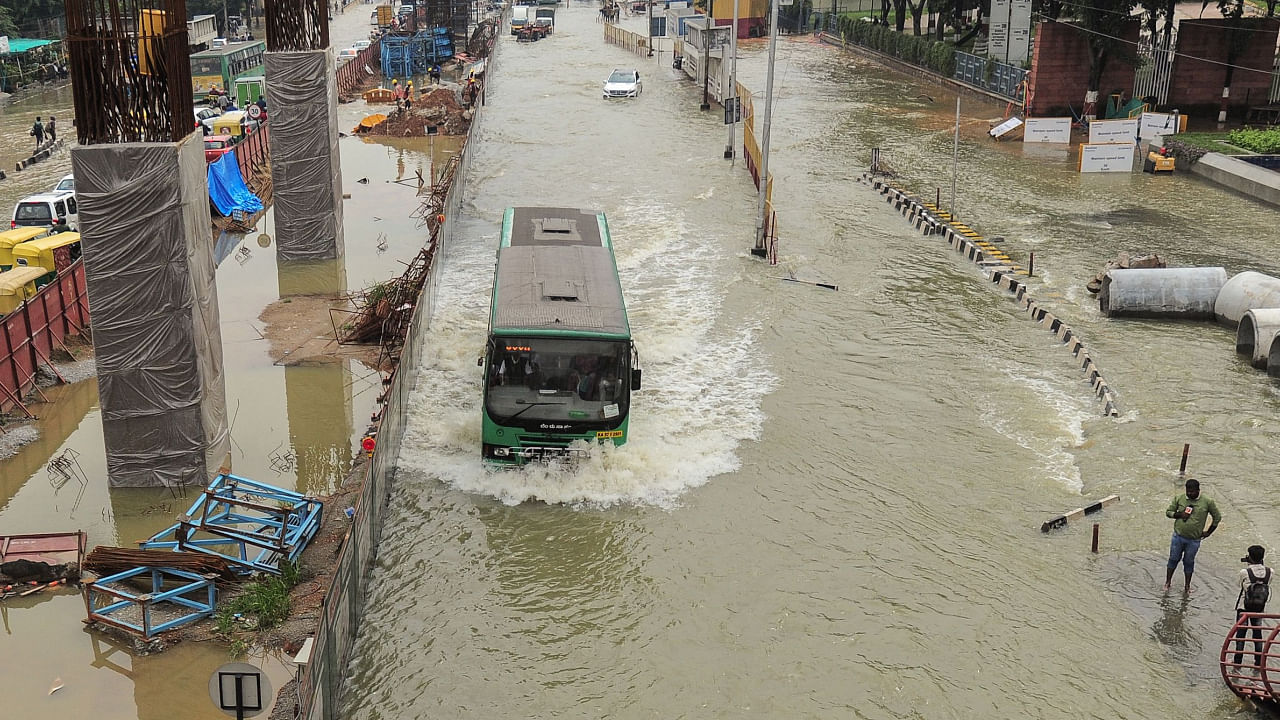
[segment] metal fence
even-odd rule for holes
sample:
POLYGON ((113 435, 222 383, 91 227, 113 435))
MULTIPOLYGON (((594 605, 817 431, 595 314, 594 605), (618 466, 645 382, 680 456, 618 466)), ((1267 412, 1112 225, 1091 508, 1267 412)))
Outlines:
POLYGON ((369 73, 366 68, 380 67, 381 47, 381 40, 377 39, 337 70, 335 76, 336 86, 339 94, 344 94, 358 87, 369 73))
POLYGON ((649 48, 649 38, 634 32, 629 31, 611 23, 605 23, 604 34, 606 42, 623 48, 640 55, 647 55, 649 48))
POLYGON ((1135 68, 1134 90, 1133 96, 1137 98, 1156 97, 1156 104, 1167 103, 1176 51, 1176 29, 1166 44, 1162 36, 1156 37, 1145 36, 1140 38, 1137 48, 1138 63, 1135 68))
MULTIPOLYGON (((311 660, 304 669, 298 688, 299 711, 295 716, 307 720, 337 720, 341 717, 339 705, 352 648, 364 611, 365 593, 374 561, 410 407, 410 396, 416 384, 423 336, 430 323, 444 248, 454 235, 473 145, 470 139, 463 146, 458 161, 449 165, 452 175, 444 207, 445 220, 431 236, 434 264, 413 311, 413 316, 398 363, 386 392, 386 401, 379 413, 376 449, 360 492, 349 536, 344 546, 332 581, 326 593, 311 660)), ((483 104, 476 106, 472 127, 473 134, 483 113, 483 104)), ((487 70, 493 71, 492 58, 487 70)))
POLYGON ((234 150, 242 177, 247 184, 258 167, 270 162, 269 125, 265 122, 241 141, 236 145, 234 150))
POLYGON ((83 261, 78 260, 16 310, 0 319, 0 414, 18 408, 28 416, 33 416, 23 401, 25 394, 35 388, 37 368, 42 365, 52 367, 51 355, 59 346, 65 349, 64 338, 68 335, 84 335, 89 326, 90 319, 83 261))
POLYGON ((1280 55, 1277 55, 1273 63, 1272 81, 1268 101, 1270 103, 1280 103, 1280 55))
POLYGON ((1022 103, 1025 92, 1024 81, 1029 73, 1025 69, 969 53, 956 51, 956 67, 954 79, 964 83, 990 92, 1012 101, 1022 103))

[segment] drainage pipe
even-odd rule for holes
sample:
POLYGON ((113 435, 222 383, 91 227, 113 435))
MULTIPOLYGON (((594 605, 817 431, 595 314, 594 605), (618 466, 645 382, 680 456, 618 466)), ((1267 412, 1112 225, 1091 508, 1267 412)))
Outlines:
MULTIPOLYGON (((1260 369, 1269 369, 1269 359, 1277 332, 1280 332, 1280 308, 1256 308, 1246 311, 1241 319, 1237 330, 1236 345, 1237 353, 1249 355, 1253 366, 1260 369)), ((1280 368, 1275 369, 1280 373, 1280 368)))
POLYGON ((1269 342, 1269 351, 1267 354, 1267 362, 1266 367, 1268 375, 1272 377, 1280 377, 1280 333, 1277 333, 1269 342))
POLYGON ((1259 308, 1273 308, 1280 307, 1280 279, 1254 271, 1246 271, 1231 277, 1223 286, 1215 304, 1214 313, 1219 322, 1231 325, 1239 324, 1247 310, 1259 308))
POLYGON ((1109 317, 1119 316, 1200 319, 1212 319, 1219 292, 1228 279, 1223 267, 1187 267, 1182 268, 1115 269, 1108 271, 1098 296, 1100 310, 1109 317))

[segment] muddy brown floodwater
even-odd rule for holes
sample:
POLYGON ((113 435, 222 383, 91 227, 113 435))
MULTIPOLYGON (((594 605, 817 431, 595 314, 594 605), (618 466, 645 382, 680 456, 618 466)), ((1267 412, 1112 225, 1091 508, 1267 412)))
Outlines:
MULTIPOLYGON (((232 470, 237 474, 309 494, 333 494, 346 478, 381 387, 378 372, 365 363, 369 353, 336 348, 326 308, 337 297, 397 276, 421 247, 426 233, 412 214, 419 205, 415 178, 443 165, 459 146, 455 138, 346 138, 340 141, 343 180, 346 253, 342 261, 279 266, 274 255, 275 214, 270 211, 250 233, 223 233, 214 243, 232 449, 232 470)), ((0 661, 0 697, 5 697, 2 716, 75 715, 105 720, 211 719, 224 717, 207 698, 207 677, 228 658, 226 645, 216 642, 182 642, 156 655, 136 655, 126 642, 83 628, 84 602, 75 590, 58 590, 0 604, 0 658, 22 658, 20 672, 0 661)), ((86 530, 91 545, 129 545, 166 527, 194 501, 194 491, 107 489, 102 431, 94 379, 45 391, 54 402, 37 405, 36 440, 0 463, 0 533, 86 530), (66 479, 46 467, 55 455, 74 458, 74 476, 66 479)), ((69 86, 20 96, 0 111, 0 160, 12 167, 10 157, 37 113, 71 117, 69 86)), ((6 213, 21 196, 47 189, 70 170, 70 154, 64 150, 43 163, 0 182, 0 205, 6 213)), ((293 666, 279 650, 254 649, 247 660, 264 667, 277 689, 293 676, 293 666)), ((368 14, 353 11, 336 17, 331 30, 337 48, 367 34, 368 14)), ((369 111, 361 101, 339 106, 339 127, 350 128, 369 111)), ((337 498, 325 514, 339 520, 348 502, 337 498)))

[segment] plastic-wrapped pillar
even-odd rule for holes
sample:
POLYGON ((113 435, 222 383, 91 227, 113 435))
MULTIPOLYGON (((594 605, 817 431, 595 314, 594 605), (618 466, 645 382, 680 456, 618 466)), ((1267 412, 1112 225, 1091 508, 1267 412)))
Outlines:
POLYGON ((1248 355, 1253 366, 1260 369, 1267 369, 1274 339, 1280 330, 1280 308, 1259 308, 1246 311, 1243 316, 1237 329, 1236 349, 1238 353, 1248 355))
POLYGON ((1238 324, 1248 310, 1258 308, 1271 308, 1280 307, 1280 279, 1253 271, 1246 271, 1231 277, 1224 285, 1215 303, 1215 316, 1221 322, 1232 325, 1238 324))
POLYGON ((90 305, 110 487, 143 487, 206 484, 225 459, 229 446, 218 307, 214 271, 209 200, 202 137, 193 134, 176 143, 135 143, 80 146, 72 150, 88 293, 90 305))
POLYGON ((311 51, 279 51, 265 53, 266 91, 270 120, 271 166, 275 212, 276 248, 280 261, 338 259, 344 254, 340 167, 336 110, 337 100, 332 53, 326 49, 311 51))
POLYGON ((1153 317, 1161 318, 1210 319, 1214 318, 1214 305, 1220 290, 1227 281, 1226 270, 1220 267, 1181 268, 1117 269, 1108 271, 1098 296, 1100 310, 1107 316, 1153 317))

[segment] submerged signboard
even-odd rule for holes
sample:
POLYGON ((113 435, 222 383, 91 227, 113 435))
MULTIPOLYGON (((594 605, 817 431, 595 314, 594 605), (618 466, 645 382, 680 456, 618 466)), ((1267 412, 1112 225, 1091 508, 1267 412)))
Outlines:
POLYGON ((1131 143, 1104 143, 1100 144, 1084 144, 1080 146, 1079 171, 1083 173, 1092 172, 1132 172, 1135 152, 1135 145, 1131 143))

